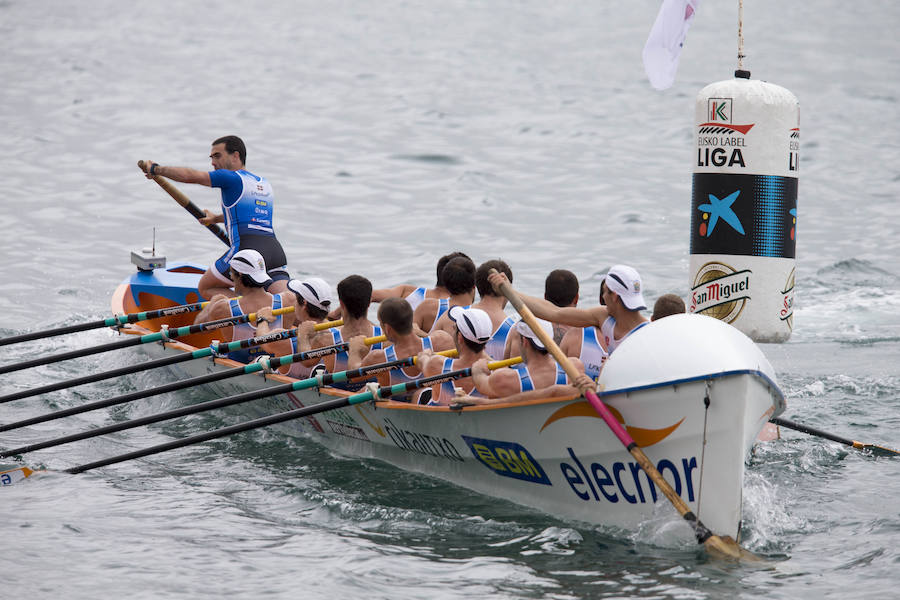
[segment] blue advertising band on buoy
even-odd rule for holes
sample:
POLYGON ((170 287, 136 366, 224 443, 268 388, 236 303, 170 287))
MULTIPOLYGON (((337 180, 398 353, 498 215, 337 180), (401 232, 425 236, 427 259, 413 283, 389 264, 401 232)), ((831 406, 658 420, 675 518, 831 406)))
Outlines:
POLYGON ((798 179, 772 175, 754 175, 711 173, 693 173, 690 254, 723 254, 767 257, 796 258, 796 215, 798 179))

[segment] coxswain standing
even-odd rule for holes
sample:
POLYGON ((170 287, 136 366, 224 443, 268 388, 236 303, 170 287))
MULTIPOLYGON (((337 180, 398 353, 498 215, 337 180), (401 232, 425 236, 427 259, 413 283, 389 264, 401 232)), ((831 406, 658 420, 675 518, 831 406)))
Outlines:
POLYGON ((202 276, 197 286, 202 298, 209 299, 218 294, 232 297, 236 295, 229 274, 229 261, 239 250, 250 249, 259 251, 266 263, 270 280, 265 290, 275 293, 284 292, 289 278, 285 254, 273 231, 273 211, 274 197, 271 186, 267 180, 244 169, 247 149, 238 136, 223 136, 212 143, 210 158, 214 170, 207 172, 185 167, 162 166, 150 160, 142 161, 147 178, 162 176, 183 183, 193 183, 221 189, 221 213, 217 214, 205 209, 206 216, 198 220, 204 225, 223 223, 231 246, 202 276))

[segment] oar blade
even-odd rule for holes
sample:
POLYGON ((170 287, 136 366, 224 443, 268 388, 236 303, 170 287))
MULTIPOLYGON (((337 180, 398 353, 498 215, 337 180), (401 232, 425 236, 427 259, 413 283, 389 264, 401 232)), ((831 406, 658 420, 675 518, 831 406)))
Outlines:
POLYGON ((722 559, 737 561, 764 562, 764 558, 743 548, 730 536, 721 536, 713 535, 704 542, 704 547, 710 554, 722 559))
POLYGON ((874 444, 862 444, 861 449, 870 453, 874 456, 896 457, 896 456, 900 455, 900 451, 874 444))
POLYGON ((17 468, 0 472, 0 486, 12 485, 25 479, 31 476, 35 471, 25 466, 22 466, 17 468))

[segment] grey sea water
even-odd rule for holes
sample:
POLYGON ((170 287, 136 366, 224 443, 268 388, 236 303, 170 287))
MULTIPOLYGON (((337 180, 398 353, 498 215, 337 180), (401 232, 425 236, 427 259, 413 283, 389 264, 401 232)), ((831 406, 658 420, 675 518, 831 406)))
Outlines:
MULTIPOLYGON (((104 318, 113 288, 130 273, 129 252, 153 243, 171 259, 208 263, 223 247, 135 167, 138 159, 205 169, 210 141, 233 132, 249 143, 248 168, 270 178, 277 194, 276 226, 294 273, 336 280, 356 271, 379 285, 432 283, 435 259, 460 248, 479 261, 499 256, 511 263, 519 289, 538 294, 548 270, 567 267, 581 278, 584 304, 595 304, 600 274, 619 261, 640 269, 648 296, 687 292, 694 98, 702 86, 733 76, 737 50, 737 2, 703 2, 689 34, 676 83, 664 93, 652 90, 642 72, 641 49, 660 4, 646 0, 628 3, 450 2, 156 2, 0 0, 0 166, 6 189, 0 201, 0 336, 104 318)), ((745 546, 772 559, 765 568, 715 562, 671 532, 684 525, 665 506, 642 530, 628 534, 570 523, 376 463, 333 456, 310 441, 259 431, 76 476, 49 474, 0 490, 0 598, 325 598, 587 598, 870 598, 896 595, 900 540, 900 461, 866 456, 834 443, 792 432, 754 451, 745 483, 745 546)), ((744 4, 745 65, 755 76, 790 89, 800 100, 802 137, 794 333, 788 344, 763 346, 790 401, 786 417, 853 439, 900 448, 900 243, 898 239, 900 76, 900 6, 888 1, 791 3, 762 0, 744 4)), ((24 463, 57 470, 236 421, 232 414, 211 414, 26 455, 24 463)), ((0 435, 0 447, 10 448, 210 397, 199 389, 0 435)), ((0 420, 7 422, 161 383, 160 373, 150 372, 1 405, 0 420)), ((3 393, 133 363, 142 355, 126 350, 0 376, 3 393)), ((0 364, 110 341, 112 334, 102 330, 0 348, 0 364)), ((218 196, 206 188, 182 187, 199 206, 215 207, 218 196)))

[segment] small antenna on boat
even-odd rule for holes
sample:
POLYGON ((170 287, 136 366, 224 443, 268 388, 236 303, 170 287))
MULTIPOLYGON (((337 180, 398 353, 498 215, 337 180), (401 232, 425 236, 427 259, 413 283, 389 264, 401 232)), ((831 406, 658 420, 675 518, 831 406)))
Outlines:
POLYGON ((152 236, 152 244, 151 248, 143 248, 140 253, 131 251, 131 262, 136 265, 139 272, 152 273, 153 270, 159 268, 165 268, 167 259, 163 256, 157 256, 155 244, 156 232, 156 228, 154 225, 152 236))

